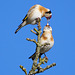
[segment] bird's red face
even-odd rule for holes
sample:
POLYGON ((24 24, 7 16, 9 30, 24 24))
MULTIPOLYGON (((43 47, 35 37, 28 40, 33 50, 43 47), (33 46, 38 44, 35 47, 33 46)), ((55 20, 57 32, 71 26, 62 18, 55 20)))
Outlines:
POLYGON ((51 19, 52 15, 48 16, 50 17, 45 17, 48 19, 46 20, 51 19))
POLYGON ((50 20, 52 16, 52 15, 51 11, 49 11, 45 13, 45 18, 46 16, 47 20, 50 20))

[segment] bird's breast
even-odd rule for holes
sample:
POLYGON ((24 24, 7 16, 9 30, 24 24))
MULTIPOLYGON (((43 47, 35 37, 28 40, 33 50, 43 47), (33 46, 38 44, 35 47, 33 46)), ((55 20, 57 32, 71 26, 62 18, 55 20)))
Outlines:
POLYGON ((51 34, 47 34, 49 35, 45 35, 46 39, 42 38, 45 36, 42 36, 40 42, 42 45, 46 43, 49 43, 51 45, 41 46, 40 51, 42 53, 44 53, 48 51, 52 48, 54 44, 54 40, 51 34))

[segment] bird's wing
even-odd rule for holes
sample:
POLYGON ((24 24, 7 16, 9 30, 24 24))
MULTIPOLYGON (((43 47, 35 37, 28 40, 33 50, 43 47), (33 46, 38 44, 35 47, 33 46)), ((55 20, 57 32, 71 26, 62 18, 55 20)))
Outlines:
POLYGON ((31 14, 34 9, 35 9, 37 5, 35 5, 31 7, 26 15, 22 21, 24 22, 25 21, 28 19, 29 14, 31 14))
POLYGON ((22 21, 23 21, 23 22, 27 20, 28 18, 27 13, 26 15, 22 21))

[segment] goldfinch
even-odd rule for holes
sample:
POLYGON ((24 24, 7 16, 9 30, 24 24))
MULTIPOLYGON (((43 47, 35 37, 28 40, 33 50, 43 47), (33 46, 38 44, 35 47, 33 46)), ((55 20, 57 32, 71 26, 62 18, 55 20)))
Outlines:
MULTIPOLYGON (((40 55, 41 55, 48 51, 52 48, 54 44, 54 40, 52 34, 52 30, 51 26, 48 25, 48 24, 44 27, 43 32, 43 33, 40 39, 40 44, 42 45, 46 43, 49 43, 51 45, 41 46, 40 49, 40 55)), ((36 56, 36 52, 31 56, 30 55, 29 60, 31 57, 33 61, 34 60, 36 56)))
POLYGON ((40 18, 41 20, 42 17, 46 17, 48 21, 52 16, 51 10, 44 7, 38 4, 37 4, 31 7, 26 15, 22 21, 22 23, 20 24, 15 32, 15 34, 23 27, 29 24, 35 25, 36 23, 37 25, 37 19, 40 18))

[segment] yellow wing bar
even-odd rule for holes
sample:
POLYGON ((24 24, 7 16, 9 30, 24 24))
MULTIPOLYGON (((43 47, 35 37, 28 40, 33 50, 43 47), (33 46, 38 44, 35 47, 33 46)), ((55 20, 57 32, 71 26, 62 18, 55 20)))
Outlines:
POLYGON ((23 21, 27 20, 28 16, 27 18, 27 15, 26 15, 23 20, 23 21))

